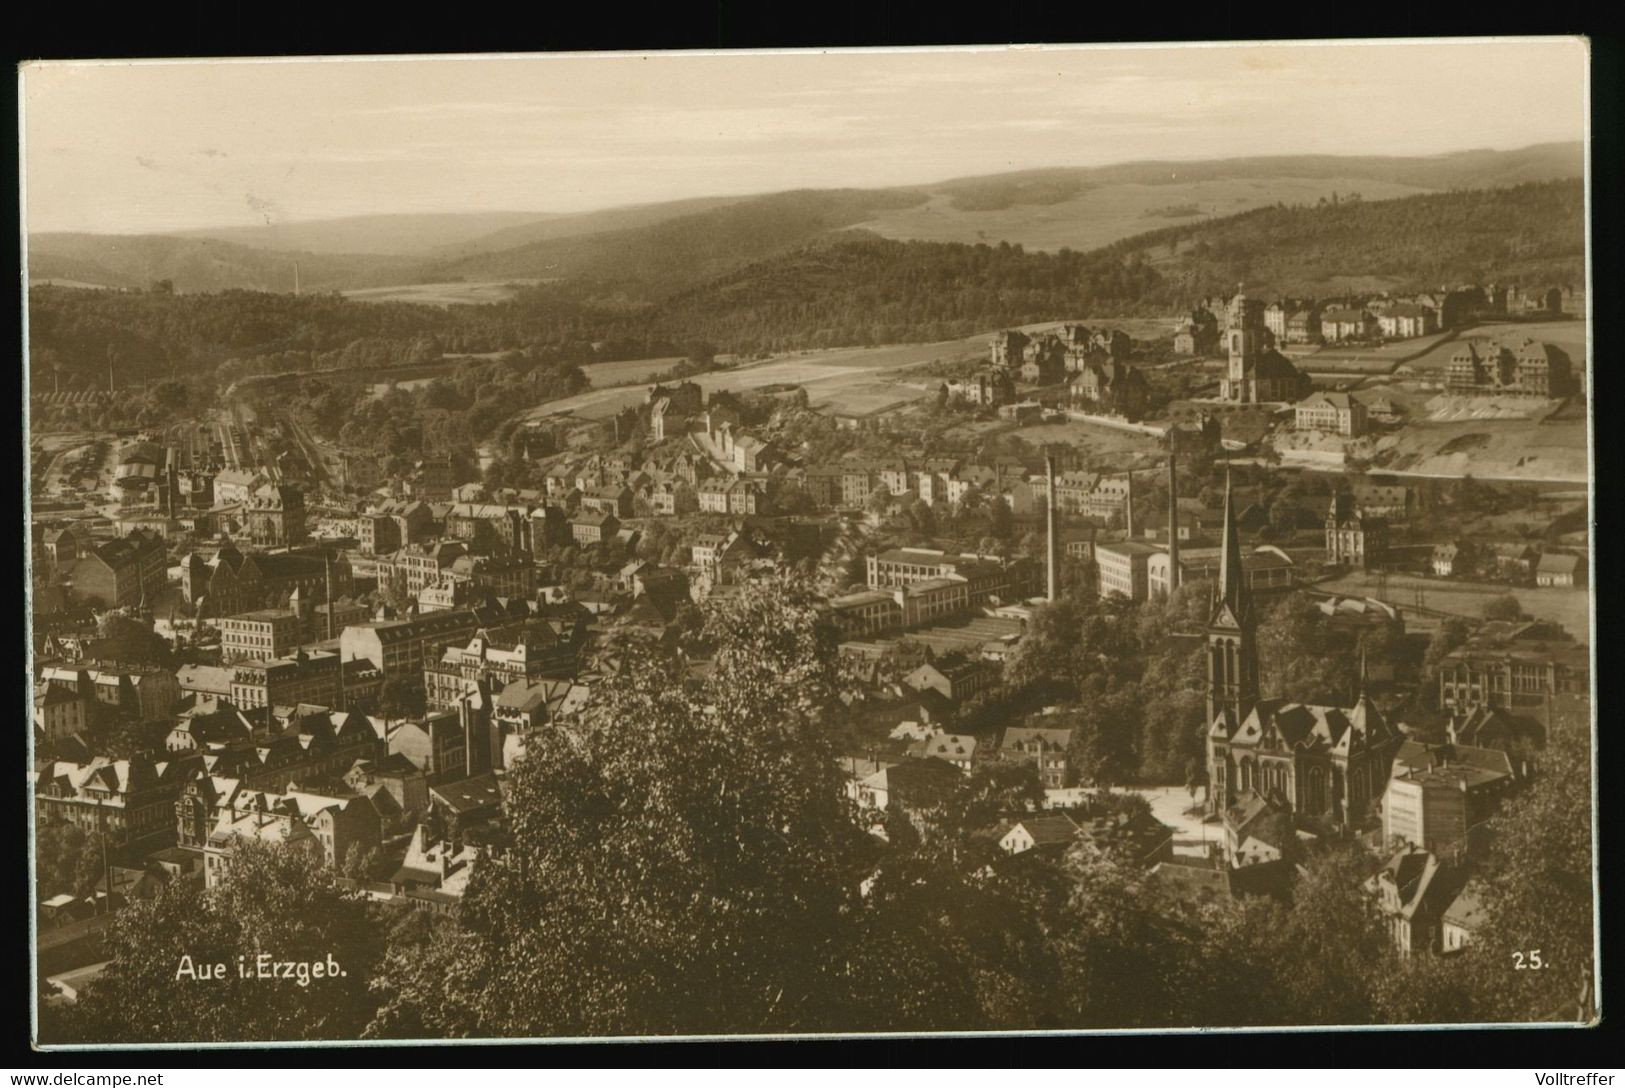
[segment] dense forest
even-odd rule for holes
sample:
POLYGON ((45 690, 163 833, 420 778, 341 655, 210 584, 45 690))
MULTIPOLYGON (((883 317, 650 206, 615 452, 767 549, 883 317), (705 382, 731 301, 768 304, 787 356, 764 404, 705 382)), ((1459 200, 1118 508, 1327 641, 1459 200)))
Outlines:
POLYGON ((1583 184, 1577 179, 1520 185, 1508 188, 1467 190, 1370 203, 1346 200, 1314 207, 1269 207, 1196 224, 1174 226, 1105 247, 1101 254, 1151 260, 1170 282, 1189 284, 1200 293, 1223 290, 1241 281, 1283 294, 1317 294, 1331 277, 1374 276, 1417 287, 1489 282, 1572 285, 1584 282, 1585 220, 1583 184))
MULTIPOLYGON (((720 212, 699 213, 654 228, 669 231, 670 245, 646 273, 620 267, 631 250, 581 264, 595 274, 530 287, 506 302, 445 308, 237 291, 213 295, 36 288, 30 298, 31 377, 42 388, 60 374, 68 387, 103 385, 111 349, 116 369, 142 380, 237 360, 246 372, 391 364, 456 353, 544 347, 565 350, 573 363, 678 353, 695 340, 737 353, 956 339, 1008 325, 1076 317, 1170 314, 1238 283, 1286 294, 1317 294, 1332 277, 1377 277, 1398 287, 1430 288, 1462 282, 1578 283, 1583 279, 1585 218, 1581 183, 1558 181, 1366 203, 1346 200, 1317 207, 1273 207, 1197 224, 1171 226, 1090 253, 1025 251, 1019 246, 891 241, 851 229, 822 233, 815 240, 682 289, 680 267, 705 268, 729 243, 695 228, 720 212)), ((864 203, 809 200, 784 208, 750 205, 791 234, 860 214, 864 203)), ((736 233, 754 221, 729 207, 736 233)))

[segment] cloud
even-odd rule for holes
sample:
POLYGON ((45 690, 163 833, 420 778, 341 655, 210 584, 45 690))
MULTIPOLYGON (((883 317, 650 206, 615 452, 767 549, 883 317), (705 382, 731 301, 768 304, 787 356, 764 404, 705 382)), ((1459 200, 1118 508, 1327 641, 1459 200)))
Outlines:
POLYGON ((141 166, 150 170, 155 170, 159 169, 159 164, 153 160, 143 156, 137 155, 134 160, 141 166))
POLYGON ((209 147, 196 150, 192 154, 213 158, 223 158, 227 157, 226 153, 216 148, 209 147))

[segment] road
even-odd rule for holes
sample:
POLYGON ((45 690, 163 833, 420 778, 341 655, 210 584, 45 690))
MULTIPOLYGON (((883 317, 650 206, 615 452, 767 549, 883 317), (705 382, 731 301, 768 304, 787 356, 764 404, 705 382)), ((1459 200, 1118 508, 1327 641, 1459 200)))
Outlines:
POLYGON ((1150 803, 1153 814, 1157 820, 1175 829, 1174 852, 1182 855, 1201 856, 1205 851, 1205 844, 1221 842, 1223 833, 1219 823, 1208 824, 1197 818, 1186 814, 1188 809, 1205 798, 1205 789, 1199 789, 1194 801, 1189 790, 1183 787, 1159 787, 1133 788, 1124 791, 1140 795, 1150 803))

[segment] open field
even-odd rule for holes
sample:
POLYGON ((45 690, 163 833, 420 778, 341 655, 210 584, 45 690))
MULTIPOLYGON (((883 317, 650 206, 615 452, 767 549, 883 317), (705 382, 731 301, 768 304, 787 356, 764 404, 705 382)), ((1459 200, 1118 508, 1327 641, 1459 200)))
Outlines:
POLYGON ((1060 423, 1043 423, 1016 428, 1009 432, 1035 445, 1062 443, 1075 447, 1086 460, 1124 458, 1161 449, 1159 440, 1150 436, 1099 424, 1079 421, 1069 421, 1060 423))
POLYGON ((1073 198, 1053 204, 1016 204, 999 210, 969 211, 953 208, 948 194, 938 193, 919 206, 889 210, 856 226, 889 238, 991 244, 1004 241, 1037 250, 1088 250, 1159 228, 1237 213, 1280 202, 1310 204, 1333 193, 1359 192, 1367 200, 1390 199, 1432 191, 1417 187, 1362 178, 1319 178, 1281 177, 1180 181, 1175 171, 1166 181, 1155 184, 1115 182, 1084 188, 1073 198), (1192 208, 1196 215, 1173 215, 1157 213, 1192 208))
MULTIPOLYGON (((865 414, 893 403, 902 403, 928 395, 929 388, 885 381, 885 373, 939 360, 952 360, 987 352, 987 336, 978 336, 959 340, 924 344, 803 352, 692 378, 709 394, 719 391, 741 392, 777 384, 791 384, 806 387, 811 405, 832 411, 865 414), (896 392, 883 396, 878 385, 896 392)), ((637 384, 611 388, 601 388, 540 406, 529 413, 531 419, 568 413, 585 418, 603 418, 642 402, 646 390, 637 384)))
POLYGON ((345 297, 355 301, 380 302, 407 302, 439 306, 501 302, 513 297, 515 286, 529 286, 546 281, 539 279, 510 279, 501 281, 457 282, 436 283, 359 289, 342 292, 345 297))
MULTIPOLYGON (((1418 590, 1422 593, 1421 606, 1478 619, 1486 602, 1510 594, 1516 597, 1525 611, 1539 619, 1559 623, 1579 641, 1590 641, 1590 593, 1584 588, 1515 587, 1501 584, 1471 582, 1396 573, 1387 573, 1386 598, 1402 610, 1415 602, 1418 590)), ((1331 592, 1364 596, 1374 595, 1378 588, 1377 576, 1363 572, 1354 572, 1332 580, 1318 583, 1316 588, 1331 592)))
POLYGON ((650 381, 654 375, 668 370, 683 360, 682 356, 667 357, 594 363, 581 368, 594 388, 607 388, 650 381))
POLYGON ((1435 353, 1441 344, 1454 338, 1453 333, 1448 331, 1427 336, 1395 341, 1372 347, 1343 348, 1333 345, 1301 354, 1286 352, 1299 367, 1311 373, 1339 373, 1386 374, 1411 359, 1435 353))

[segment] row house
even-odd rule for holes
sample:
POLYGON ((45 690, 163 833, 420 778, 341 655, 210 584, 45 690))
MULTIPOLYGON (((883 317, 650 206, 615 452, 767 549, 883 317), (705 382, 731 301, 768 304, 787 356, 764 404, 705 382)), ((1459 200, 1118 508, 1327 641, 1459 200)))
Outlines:
MULTIPOLYGON (((674 478, 656 483, 652 489, 649 498, 651 508, 656 516, 677 516, 695 512, 700 509, 697 493, 693 487, 679 478, 674 478)), ((833 503, 820 503, 826 507, 833 503)))
POLYGON ((453 708, 483 682, 493 691, 501 691, 513 682, 574 673, 576 658, 573 648, 533 628, 511 640, 494 638, 482 629, 464 645, 448 647, 437 661, 425 666, 423 678, 427 704, 432 710, 453 708))
POLYGON ((1384 338, 1405 339, 1429 335, 1439 330, 1438 311, 1431 307, 1412 303, 1400 302, 1389 306, 1377 315, 1378 326, 1384 338))
POLYGON ((211 774, 231 777, 250 789, 283 789, 291 783, 340 779, 358 760, 373 759, 380 753, 387 723, 364 713, 337 711, 325 706, 305 704, 279 709, 268 707, 239 712, 253 727, 252 736, 246 739, 232 733, 219 739, 203 739, 198 747, 211 774))
POLYGON ((1363 308, 1331 308, 1322 312, 1320 320, 1321 335, 1325 342, 1332 343, 1368 339, 1375 334, 1378 327, 1376 318, 1367 309, 1363 308))
POLYGON ((111 662, 70 668, 50 666, 42 670, 40 680, 48 687, 59 687, 79 697, 107 707, 124 719, 145 722, 162 721, 172 716, 180 699, 180 688, 174 674, 167 669, 147 666, 121 667, 111 662))
POLYGON ((390 557, 389 572, 390 583, 408 595, 416 595, 426 587, 440 583, 454 562, 468 554, 468 547, 464 542, 454 540, 407 546, 390 557))
POLYGON ((186 780, 201 769, 201 761, 196 755, 164 756, 138 754, 122 761, 99 757, 84 763, 52 762, 42 765, 33 776, 35 816, 41 824, 62 822, 78 828, 87 834, 103 833, 111 846, 144 855, 174 844, 174 802, 186 780))
POLYGON ((624 485, 620 486, 611 485, 588 490, 582 494, 579 509, 592 512, 608 512, 619 518, 632 517, 634 496, 633 491, 624 485))
MULTIPOLYGON (((240 840, 281 843, 308 848, 321 863, 336 868, 344 863, 351 850, 365 852, 381 845, 383 821, 373 800, 357 794, 336 797, 302 791, 272 792, 259 789, 234 789, 223 783, 210 830, 200 845, 204 858, 205 887, 216 888, 228 872, 233 846, 240 840)), ((186 824, 193 826, 193 808, 187 805, 186 824)))
POLYGON ((319 650, 308 654, 301 650, 290 656, 275 659, 243 661, 230 666, 230 700, 241 708, 291 706, 303 703, 326 706, 358 705, 375 698, 381 689, 384 674, 368 659, 346 659, 341 667, 338 654, 319 650))
POLYGON ((267 660, 284 657, 296 650, 305 640, 305 625, 298 613, 291 610, 261 610, 219 618, 215 624, 221 632, 221 658, 228 663, 240 660, 267 660))

